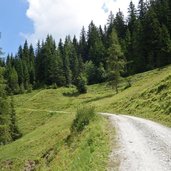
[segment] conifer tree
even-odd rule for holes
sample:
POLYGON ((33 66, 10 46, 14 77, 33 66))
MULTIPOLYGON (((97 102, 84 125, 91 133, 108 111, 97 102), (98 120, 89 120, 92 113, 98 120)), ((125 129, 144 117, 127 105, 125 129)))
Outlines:
POLYGON ((88 56, 89 60, 91 60, 95 65, 95 66, 99 67, 100 63, 104 63, 104 60, 105 48, 103 43, 98 29, 92 21, 89 26, 88 33, 87 32, 88 50, 88 56))
POLYGON ((19 59, 17 55, 16 60, 15 69, 16 69, 18 76, 18 81, 19 85, 24 84, 24 76, 23 63, 21 59, 20 58, 19 59))
POLYGON ((87 48, 86 34, 84 26, 81 31, 79 43, 79 53, 81 56, 81 57, 85 63, 88 59, 87 48))
POLYGON ((27 39, 24 44, 22 55, 22 59, 26 61, 28 64, 29 62, 29 49, 27 39))
POLYGON ((18 127, 17 126, 16 119, 16 115, 14 107, 14 104, 13 97, 11 97, 10 108, 11 108, 10 113, 10 131, 12 140, 14 141, 22 136, 20 132, 19 131, 18 127))
POLYGON ((81 74, 80 73, 80 77, 79 75, 76 82, 76 87, 79 93, 82 94, 87 93, 87 82, 85 77, 81 74))
POLYGON ((3 145, 8 143, 12 140, 10 130, 10 107, 7 100, 6 95, 5 88, 4 77, 3 79, 4 69, 2 68, 0 68, 0 145, 3 145))
POLYGON ((114 19, 114 26, 116 31, 118 35, 119 40, 120 40, 121 43, 122 41, 125 37, 126 31, 126 27, 124 19, 124 15, 123 14, 120 10, 120 8, 118 13, 117 11, 116 17, 114 19))
POLYGON ((119 80, 124 69, 125 63, 124 59, 123 58, 123 53, 121 47, 119 43, 118 37, 116 32, 114 28, 110 36, 110 47, 108 49, 108 67, 109 75, 108 73, 109 83, 112 87, 113 88, 115 88, 116 92, 117 94, 118 92, 118 88, 119 80))
POLYGON ((8 66, 7 71, 7 78, 8 80, 7 81, 9 89, 9 92, 12 93, 16 94, 19 93, 19 88, 18 79, 18 75, 14 67, 8 66))
POLYGON ((34 85, 35 83, 35 59, 34 50, 32 45, 30 45, 29 50, 29 70, 30 80, 30 84, 34 85))
POLYGON ((66 86, 70 86, 72 82, 72 73, 70 67, 70 50, 71 42, 70 37, 66 37, 64 47, 63 63, 64 70, 66 82, 66 86))
POLYGON ((143 20, 145 15, 147 11, 147 4, 143 1, 145 0, 139 0, 138 7, 138 18, 141 20, 143 20))
POLYGON ((107 22, 107 30, 106 28, 107 35, 107 39, 109 39, 109 35, 110 35, 114 26, 114 14, 111 12, 113 11, 111 11, 108 17, 107 22))
POLYGON ((24 88, 27 90, 29 87, 30 79, 29 75, 28 66, 26 62, 27 61, 23 61, 23 67, 24 81, 24 88))

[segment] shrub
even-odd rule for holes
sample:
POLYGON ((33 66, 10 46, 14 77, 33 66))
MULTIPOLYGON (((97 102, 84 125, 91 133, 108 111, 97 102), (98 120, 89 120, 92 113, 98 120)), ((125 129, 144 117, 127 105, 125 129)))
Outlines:
POLYGON ((0 125, 0 146, 3 145, 4 145, 11 141, 11 136, 9 131, 10 129, 8 125, 4 124, 5 125, 0 125))
POLYGON ((159 93, 168 87, 167 86, 166 84, 162 84, 160 85, 159 85, 157 89, 157 93, 159 93))
POLYGON ((27 93, 31 93, 33 88, 32 89, 32 85, 30 83, 28 86, 27 93))
POLYGON ((91 106, 92 107, 84 107, 86 106, 83 107, 78 109, 77 112, 76 117, 73 122, 71 128, 71 133, 75 132, 79 132, 83 131, 83 130, 90 122, 95 116, 95 108, 91 106))
POLYGON ((57 89, 58 88, 56 83, 51 84, 53 85, 47 86, 47 89, 57 89))
POLYGON ((87 82, 85 77, 81 75, 81 77, 80 75, 78 79, 77 80, 76 87, 79 93, 82 94, 87 93, 87 86, 86 82, 87 82))
POLYGON ((131 85, 131 80, 128 78, 126 78, 126 84, 124 88, 125 89, 129 88, 133 85, 131 85))

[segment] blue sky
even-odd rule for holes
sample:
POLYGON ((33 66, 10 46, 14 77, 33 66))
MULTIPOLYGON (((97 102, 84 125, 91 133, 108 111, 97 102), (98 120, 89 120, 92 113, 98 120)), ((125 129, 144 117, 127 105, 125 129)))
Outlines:
POLYGON ((27 18, 26 13, 27 8, 28 10, 28 5, 29 5, 26 0, 1 0, 0 3, 0 31, 1 33, 0 46, 6 54, 9 53, 16 53, 20 43, 21 45, 25 39, 19 34, 24 33, 29 33, 33 32, 33 25, 32 21, 27 18))

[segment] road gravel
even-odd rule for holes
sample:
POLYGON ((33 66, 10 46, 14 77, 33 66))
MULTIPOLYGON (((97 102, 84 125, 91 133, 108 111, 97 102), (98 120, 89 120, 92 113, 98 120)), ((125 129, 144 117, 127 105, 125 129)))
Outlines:
MULTIPOLYGON (((154 122, 144 119, 131 116, 121 115, 117 115, 106 113, 101 113, 107 116, 115 127, 117 131, 118 141, 119 146, 118 150, 114 149, 113 150, 111 157, 119 157, 120 163, 119 171, 171 171, 171 129, 154 122)), ((109 170, 114 170, 110 168, 109 170)))

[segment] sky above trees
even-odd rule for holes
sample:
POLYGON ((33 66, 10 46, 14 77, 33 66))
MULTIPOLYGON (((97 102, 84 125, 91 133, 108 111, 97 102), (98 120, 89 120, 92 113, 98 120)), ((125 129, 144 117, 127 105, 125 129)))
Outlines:
MULTIPOLYGON (((86 29, 92 19, 96 25, 103 25, 105 24, 110 11, 113 11, 113 14, 117 12, 119 8, 123 11, 126 16, 127 12, 127 9, 131 0, 61 0, 12 0, 2 0, 0 3, 0 18, 1 22, 0 26, 0 30, 2 34, 2 37, 0 41, 0 47, 2 47, 4 52, 9 53, 13 52, 14 54, 16 51, 18 46, 23 43, 26 38, 29 42, 34 44, 39 39, 44 39, 47 34, 52 34, 57 41, 62 38, 69 34, 72 36, 75 34, 78 38, 81 29, 84 24, 86 29)), ((137 5, 138 0, 132 0, 137 5)))

